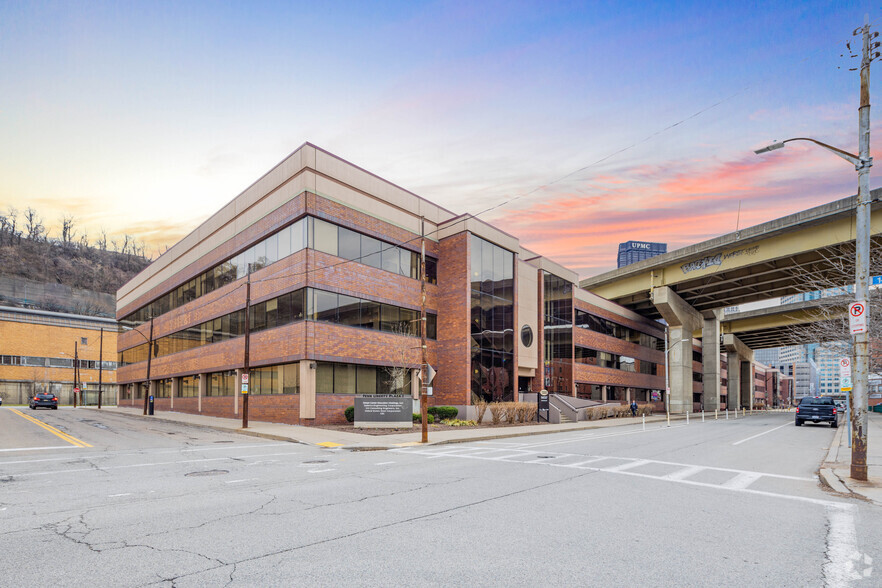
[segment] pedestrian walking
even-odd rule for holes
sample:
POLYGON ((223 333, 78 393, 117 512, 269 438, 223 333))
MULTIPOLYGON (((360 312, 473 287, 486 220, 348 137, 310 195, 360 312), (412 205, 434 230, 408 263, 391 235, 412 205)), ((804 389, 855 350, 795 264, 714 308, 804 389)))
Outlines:
POLYGON ((635 400, 632 400, 630 407, 632 415, 632 417, 636 417, 637 415, 637 411, 638 407, 637 403, 635 398, 635 400))

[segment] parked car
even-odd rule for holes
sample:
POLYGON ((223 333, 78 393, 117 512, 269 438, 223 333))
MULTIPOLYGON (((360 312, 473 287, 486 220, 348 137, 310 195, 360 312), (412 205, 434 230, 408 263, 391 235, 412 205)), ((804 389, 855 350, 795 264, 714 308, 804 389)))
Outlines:
POLYGON ((829 397, 803 397, 797 407, 795 418, 795 425, 800 426, 805 422, 829 422, 832 428, 838 427, 838 411, 833 399, 829 397))
POLYGON ((29 401, 29 407, 33 410, 39 407, 44 407, 54 409, 58 409, 58 399, 56 395, 48 392, 37 392, 29 401))

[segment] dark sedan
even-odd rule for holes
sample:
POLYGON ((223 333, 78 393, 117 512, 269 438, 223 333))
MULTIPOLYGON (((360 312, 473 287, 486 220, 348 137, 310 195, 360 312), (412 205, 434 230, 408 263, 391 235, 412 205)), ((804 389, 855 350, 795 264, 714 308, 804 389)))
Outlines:
POLYGON ((39 407, 42 407, 54 409, 58 409, 58 399, 55 394, 49 393, 39 392, 32 397, 29 401, 29 407, 34 410, 39 407))

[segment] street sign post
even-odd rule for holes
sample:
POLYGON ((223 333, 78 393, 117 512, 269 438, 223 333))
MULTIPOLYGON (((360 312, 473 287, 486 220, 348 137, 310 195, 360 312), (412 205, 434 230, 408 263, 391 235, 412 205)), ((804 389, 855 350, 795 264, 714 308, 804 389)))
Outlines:
POLYGON ((866 303, 862 302, 854 302, 849 307, 849 319, 851 334, 860 334, 868 332, 868 325, 866 307, 866 303))

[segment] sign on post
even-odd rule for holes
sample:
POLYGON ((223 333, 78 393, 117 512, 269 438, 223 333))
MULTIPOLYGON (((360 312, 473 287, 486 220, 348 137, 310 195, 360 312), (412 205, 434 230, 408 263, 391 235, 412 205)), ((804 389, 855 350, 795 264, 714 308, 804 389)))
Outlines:
POLYGON ((856 334, 867 333, 868 331, 867 310, 865 302, 860 301, 851 304, 849 307, 849 320, 851 333, 852 335, 856 334))
POLYGON ((853 387, 852 378, 849 374, 849 376, 841 377, 840 380, 840 390, 843 392, 847 392, 852 391, 853 387))
POLYGON ((241 376, 241 383, 245 385, 249 384, 249 374, 247 373, 242 373, 241 376))
POLYGON ((852 373, 851 368, 851 358, 842 358, 839 360, 840 370, 840 378, 851 377, 852 373))

